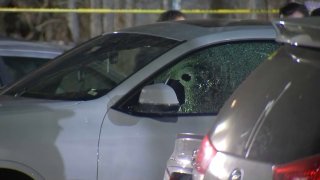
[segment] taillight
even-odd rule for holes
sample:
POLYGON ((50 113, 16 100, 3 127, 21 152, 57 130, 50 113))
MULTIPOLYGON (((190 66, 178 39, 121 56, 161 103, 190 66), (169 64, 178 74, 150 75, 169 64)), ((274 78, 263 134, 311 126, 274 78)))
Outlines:
POLYGON ((290 163, 282 165, 279 165, 274 168, 274 180, 320 180, 320 155, 319 155, 307 158, 290 163))
POLYGON ((195 167, 198 172, 202 174, 203 174, 206 172, 209 165, 211 161, 217 152, 216 150, 211 143, 208 137, 208 135, 206 135, 203 140, 202 139, 201 145, 197 154, 197 156, 195 162, 195 167))

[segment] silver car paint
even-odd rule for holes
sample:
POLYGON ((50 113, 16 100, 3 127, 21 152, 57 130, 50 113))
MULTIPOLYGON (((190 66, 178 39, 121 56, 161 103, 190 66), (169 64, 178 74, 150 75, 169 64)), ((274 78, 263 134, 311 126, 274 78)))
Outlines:
POLYGON ((59 55, 68 49, 67 47, 50 44, 45 43, 28 41, 24 41, 12 39, 0 39, 0 55, 2 56, 17 57, 21 57, 42 58, 47 58, 52 59, 57 56, 59 55))
POLYGON ((84 102, 80 101, 75 102, 63 101, 35 100, 16 98, 10 100, 5 96, 0 97, 1 116, 0 125, 5 130, 0 131, 0 161, 7 161, 18 162, 15 168, 24 172, 35 178, 40 176, 46 179, 161 179, 165 169, 166 161, 172 151, 175 137, 177 133, 186 132, 193 132, 198 133, 207 131, 211 124, 212 116, 185 116, 168 118, 167 122, 161 122, 157 118, 132 116, 110 108, 122 97, 147 77, 151 76, 154 72, 192 49, 216 42, 222 42, 242 39, 246 40, 264 37, 271 40, 274 36, 274 32, 270 29, 261 29, 261 31, 256 31, 245 30, 233 32, 224 32, 217 35, 208 35, 188 42, 172 50, 151 63, 104 96, 98 99, 84 102), (26 172, 17 165, 22 163, 34 172, 26 172), (33 174, 40 174, 34 177, 33 174))
MULTIPOLYGON (((99 179, 161 179, 166 168, 166 161, 170 156, 174 147, 174 141, 177 133, 190 132, 197 134, 201 134, 203 129, 207 129, 212 125, 214 116, 184 116, 172 117, 175 123, 169 122, 159 122, 156 118, 140 117, 125 114, 114 109, 110 109, 105 117, 100 139, 98 175, 99 179), (117 147, 110 149, 110 144, 117 147)), ((170 62, 193 49, 201 47, 210 44, 210 42, 221 43, 226 41, 255 39, 263 37, 267 39, 273 39, 275 35, 273 30, 267 31, 265 29, 257 30, 250 30, 239 30, 235 33, 234 31, 228 31, 217 34, 208 35, 188 42, 174 49, 162 56, 157 60, 149 64, 142 70, 130 77, 125 83, 121 84, 111 92, 107 94, 111 100, 107 107, 111 107, 114 103, 131 89, 135 87, 140 80, 150 76, 156 71, 170 62)))
MULTIPOLYGON (((1 104, 1 116, 0 125, 2 129, 0 133, 0 153, 1 161, 7 161, 18 162, 30 167, 46 179, 96 179, 96 171, 92 170, 97 168, 97 146, 100 127, 105 111, 104 103, 101 103, 101 99, 87 102, 65 102, 49 101, 16 99, 7 104, 2 96, 0 100, 1 104), (20 114, 13 114, 16 110, 20 114), (35 154, 37 158, 33 158, 35 154), (12 122, 20 121, 16 123, 12 122)), ((15 169, 23 171, 17 166, 15 169)), ((103 98, 105 102, 107 98, 103 98)))

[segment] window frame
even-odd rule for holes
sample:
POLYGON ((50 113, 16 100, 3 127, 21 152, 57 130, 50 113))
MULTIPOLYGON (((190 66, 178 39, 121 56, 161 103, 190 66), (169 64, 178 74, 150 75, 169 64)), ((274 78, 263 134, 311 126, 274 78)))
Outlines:
POLYGON ((198 52, 202 51, 206 49, 224 45, 229 44, 235 44, 255 42, 255 43, 260 42, 267 42, 276 44, 280 44, 275 41, 275 39, 266 38, 262 38, 260 39, 238 40, 228 41, 208 44, 200 47, 195 48, 182 54, 177 58, 176 58, 169 63, 160 68, 148 77, 144 79, 121 98, 114 104, 111 108, 120 112, 134 116, 141 117, 166 117, 191 116, 189 117, 196 116, 216 116, 218 113, 182 113, 150 113, 142 112, 128 111, 128 109, 123 107, 127 105, 127 103, 136 97, 138 97, 138 95, 141 91, 143 87, 144 87, 153 79, 170 68, 174 66, 180 62, 198 52))

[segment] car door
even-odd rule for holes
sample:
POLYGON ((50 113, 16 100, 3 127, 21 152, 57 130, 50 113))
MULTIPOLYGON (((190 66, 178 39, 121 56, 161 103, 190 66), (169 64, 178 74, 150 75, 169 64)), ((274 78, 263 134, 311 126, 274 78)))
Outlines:
MULTIPOLYGON (((101 129, 99 144, 98 179, 161 179, 168 159, 173 151, 176 134, 186 132, 200 133, 207 132, 214 122, 215 116, 224 102, 238 85, 265 59, 279 47, 272 41, 257 41, 242 41, 212 45, 193 50, 172 61, 168 64, 159 68, 151 76, 141 80, 140 84, 131 89, 125 96, 119 98, 119 94, 115 93, 109 94, 111 100, 108 106, 109 109, 104 119, 101 129), (139 96, 146 86, 151 86, 155 84, 162 84, 170 87, 175 91, 180 107, 175 111, 160 110, 154 111, 148 111, 148 105, 142 110, 138 108, 141 103, 139 96)), ((114 90, 131 88, 133 82, 128 80, 114 90)), ((136 75, 137 78, 142 76, 136 75)))

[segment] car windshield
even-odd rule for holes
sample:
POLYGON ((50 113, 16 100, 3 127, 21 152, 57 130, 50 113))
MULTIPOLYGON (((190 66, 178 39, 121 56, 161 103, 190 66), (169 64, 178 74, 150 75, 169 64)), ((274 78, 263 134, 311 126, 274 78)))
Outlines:
POLYGON ((7 95, 28 97, 49 99, 72 100, 86 100, 95 99, 104 95, 124 80, 150 62, 154 59, 175 46, 180 43, 179 41, 148 35, 120 33, 113 33, 96 38, 66 54, 62 56, 41 70, 34 74, 33 78, 29 78, 22 82, 10 88, 5 94, 7 95))

